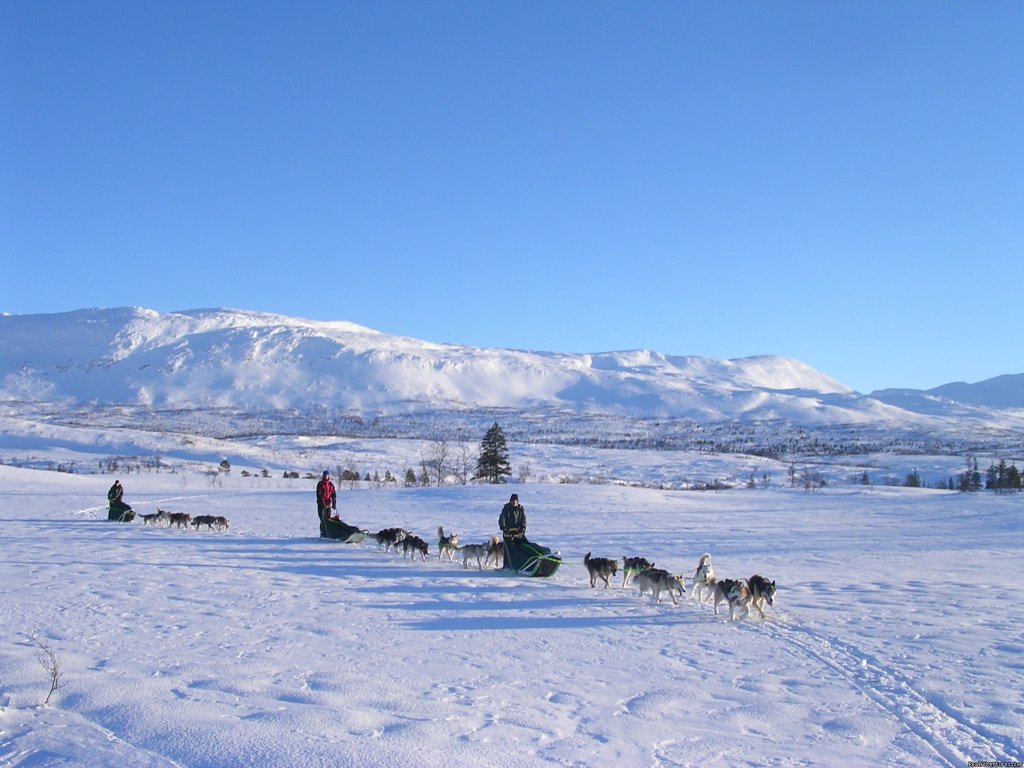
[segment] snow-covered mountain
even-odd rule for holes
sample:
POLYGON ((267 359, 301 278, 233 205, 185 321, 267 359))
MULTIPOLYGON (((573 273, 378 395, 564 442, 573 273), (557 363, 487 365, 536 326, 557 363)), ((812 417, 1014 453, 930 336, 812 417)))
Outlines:
POLYGON ((773 355, 730 360, 667 355, 647 350, 578 354, 473 348, 388 335, 347 322, 318 322, 256 312, 217 309, 161 313, 139 307, 0 317, 0 400, 11 402, 64 402, 131 405, 164 409, 228 408, 259 412, 315 406, 345 412, 393 414, 435 409, 556 408, 588 413, 688 417, 703 420, 778 419, 807 424, 865 423, 922 419, 911 410, 941 416, 944 410, 931 400, 922 409, 892 398, 866 397, 798 361, 773 355))
POLYGON ((870 393, 872 397, 897 406, 923 412, 933 412, 947 410, 951 402, 988 408, 1005 408, 1024 409, 1024 374, 1010 374, 999 376, 976 383, 956 382, 947 384, 928 390, 900 389, 888 389, 870 393))

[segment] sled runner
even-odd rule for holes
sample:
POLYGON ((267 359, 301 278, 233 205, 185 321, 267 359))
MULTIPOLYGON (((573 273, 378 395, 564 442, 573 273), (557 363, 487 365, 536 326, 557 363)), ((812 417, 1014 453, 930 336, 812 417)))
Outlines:
POLYGON ((506 570, 522 575, 533 577, 547 577, 553 575, 563 562, 558 554, 553 554, 549 548, 530 542, 524 538, 522 539, 505 541, 505 558, 506 570))
POLYGON ((358 543, 364 539, 367 533, 354 526, 351 526, 339 520, 327 519, 323 521, 323 533, 320 535, 325 538, 339 540, 343 543, 358 543))

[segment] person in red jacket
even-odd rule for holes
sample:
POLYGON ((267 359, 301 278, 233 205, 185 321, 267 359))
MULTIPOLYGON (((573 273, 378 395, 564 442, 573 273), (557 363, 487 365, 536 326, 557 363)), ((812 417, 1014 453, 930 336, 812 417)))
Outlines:
POLYGON ((324 521, 331 516, 332 511, 336 511, 337 505, 337 498, 335 488, 330 478, 329 472, 325 470, 322 475, 321 479, 316 486, 316 494, 318 510, 318 517, 320 521, 320 534, 323 538, 326 534, 324 521))

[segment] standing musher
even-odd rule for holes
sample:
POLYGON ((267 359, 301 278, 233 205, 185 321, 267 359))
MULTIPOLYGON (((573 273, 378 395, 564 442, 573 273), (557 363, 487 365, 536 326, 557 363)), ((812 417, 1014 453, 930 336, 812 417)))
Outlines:
POLYGON ((336 511, 337 505, 337 498, 335 488, 330 478, 329 472, 325 470, 322 475, 321 479, 316 486, 316 494, 318 510, 318 516, 320 523, 320 537, 327 537, 325 525, 325 520, 330 517, 332 511, 336 511))
POLYGON ((507 570, 513 570, 512 562, 515 560, 510 551, 516 543, 525 540, 526 522, 525 509, 520 505, 518 494, 512 493, 508 503, 503 506, 499 518, 499 527, 502 532, 505 544, 503 552, 503 568, 507 570))
POLYGON ((524 575, 545 577, 554 574, 562 563, 559 552, 552 554, 551 549, 529 541, 526 537, 526 515, 524 507, 520 504, 518 494, 513 493, 501 511, 498 522, 504 538, 504 559, 503 566, 505 570, 524 575))

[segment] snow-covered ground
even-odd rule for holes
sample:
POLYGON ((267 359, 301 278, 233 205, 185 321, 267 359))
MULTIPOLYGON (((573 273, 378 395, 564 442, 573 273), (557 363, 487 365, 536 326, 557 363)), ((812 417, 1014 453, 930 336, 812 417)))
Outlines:
POLYGON ((344 545, 317 539, 313 481, 146 473, 121 476, 128 501, 144 514, 160 509, 230 517, 229 532, 167 529, 105 521, 105 495, 111 475, 76 475, 0 466, 0 764, 15 766, 287 766, 596 765, 650 766, 945 765, 1024 758, 1024 612, 1017 587, 1024 553, 1024 497, 840 484, 811 494, 776 481, 768 488, 713 493, 550 483, 432 488, 341 489, 342 516, 367 529, 403 525, 432 540, 430 559, 414 562, 370 544, 344 545), (719 576, 765 575, 778 581, 779 598, 767 617, 736 622, 688 599, 654 604, 631 588, 591 589, 581 560, 588 550, 597 556, 643 555, 671 571, 691 573, 701 552, 710 552, 719 576), (438 560, 434 542, 439 524, 471 543, 489 537, 510 490, 518 491, 528 511, 530 538, 561 551, 566 563, 550 580, 517 578, 438 560), (50 680, 38 657, 43 645, 59 660, 62 686, 43 707, 50 680))

